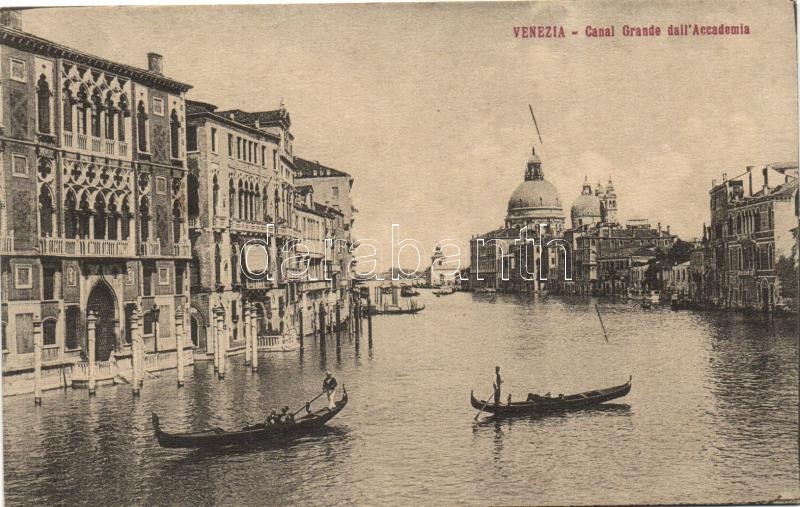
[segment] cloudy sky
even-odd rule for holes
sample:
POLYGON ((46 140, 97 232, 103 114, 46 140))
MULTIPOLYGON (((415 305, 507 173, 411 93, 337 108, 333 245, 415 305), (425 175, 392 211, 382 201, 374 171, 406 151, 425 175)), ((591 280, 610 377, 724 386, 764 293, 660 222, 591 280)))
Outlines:
POLYGON ((603 1, 471 4, 426 4, 84 8, 30 10, 23 13, 24 30, 106 58, 144 67, 148 50, 163 54, 165 74, 194 86, 187 96, 226 108, 257 110, 276 108, 283 99, 291 113, 296 153, 353 174, 358 236, 380 241, 388 264, 392 223, 401 224, 401 236, 417 238, 429 251, 439 238, 467 238, 502 224, 509 195, 523 178, 524 166, 534 139, 544 164, 545 177, 557 187, 567 208, 578 195, 585 175, 593 183, 614 179, 621 219, 644 217, 667 225, 687 239, 701 234, 701 224, 708 221, 708 192, 712 178, 743 173, 745 166, 797 159, 796 59, 792 3, 783 0, 764 2, 647 2, 603 1), (664 33, 670 23, 748 24, 750 36, 622 38, 622 25, 660 25, 664 33), (566 39, 515 39, 513 27, 522 25, 564 25, 566 39), (593 39, 583 36, 585 27, 615 25, 617 38, 593 39), (544 143, 539 146, 527 104, 534 106, 544 143))

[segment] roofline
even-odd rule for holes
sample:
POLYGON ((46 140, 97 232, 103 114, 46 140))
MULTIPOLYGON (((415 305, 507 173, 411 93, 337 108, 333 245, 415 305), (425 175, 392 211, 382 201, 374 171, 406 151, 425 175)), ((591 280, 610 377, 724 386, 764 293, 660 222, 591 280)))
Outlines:
POLYGON ((191 118, 198 118, 203 117, 211 119, 219 123, 225 124, 251 133, 269 138, 279 143, 280 141, 280 136, 248 125, 237 122, 211 111, 198 111, 186 114, 187 120, 191 118))
POLYGON ((150 71, 113 61, 86 53, 28 33, 4 26, 0 26, 0 42, 21 49, 42 53, 48 56, 68 59, 77 63, 106 70, 119 75, 151 85, 185 93, 193 86, 150 71))

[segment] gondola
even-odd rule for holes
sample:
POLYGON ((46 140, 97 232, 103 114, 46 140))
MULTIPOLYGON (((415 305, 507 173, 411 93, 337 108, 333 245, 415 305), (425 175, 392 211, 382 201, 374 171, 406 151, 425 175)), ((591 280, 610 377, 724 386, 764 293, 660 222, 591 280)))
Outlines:
POLYGON ((401 288, 401 297, 414 297, 419 296, 419 292, 414 289, 413 287, 409 286, 404 286, 402 287, 401 288))
POLYGON ((296 419, 294 423, 283 423, 268 425, 261 423, 245 427, 235 431, 226 431, 220 428, 214 428, 200 431, 180 433, 166 433, 160 427, 159 417, 153 412, 152 421, 157 439, 161 447, 170 448, 212 448, 237 445, 261 445, 267 443, 278 443, 303 436, 321 428, 330 420, 343 410, 348 401, 347 391, 343 388, 343 396, 336 404, 334 409, 330 410, 326 407, 306 414, 296 419))
POLYGON ((424 303, 419 305, 410 305, 409 307, 403 308, 398 305, 385 305, 384 309, 379 309, 373 306, 372 309, 372 315, 394 315, 415 314, 425 309, 424 303))
POLYGON ((502 403, 495 405, 493 401, 486 402, 475 398, 471 390, 471 404, 475 409, 484 411, 499 416, 511 416, 537 414, 585 408, 625 396, 630 392, 632 379, 632 375, 627 382, 622 385, 565 396, 553 397, 546 397, 530 394, 527 401, 507 403, 502 403))

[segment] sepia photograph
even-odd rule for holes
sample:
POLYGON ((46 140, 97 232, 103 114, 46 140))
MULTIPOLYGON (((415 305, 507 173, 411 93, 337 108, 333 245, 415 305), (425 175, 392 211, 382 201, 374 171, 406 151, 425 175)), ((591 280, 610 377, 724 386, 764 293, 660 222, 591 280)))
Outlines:
POLYGON ((0 331, 2 339, 2 503, 6 505, 481 505, 584 506, 800 504, 800 193, 798 186, 798 79, 796 3, 788 0, 579 0, 316 3, 168 4, 0 7, 0 331))

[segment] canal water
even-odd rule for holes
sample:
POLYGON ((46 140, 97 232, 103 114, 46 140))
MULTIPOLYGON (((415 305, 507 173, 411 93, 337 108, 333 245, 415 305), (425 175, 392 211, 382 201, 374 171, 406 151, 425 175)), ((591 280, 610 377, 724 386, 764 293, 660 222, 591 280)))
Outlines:
POLYGON ((125 504, 274 504, 283 503, 442 504, 568 504, 730 502, 798 496, 798 332, 792 323, 720 313, 645 311, 623 301, 598 300, 610 341, 604 339, 590 298, 565 299, 459 293, 439 298, 423 290, 424 311, 416 316, 375 317, 373 349, 363 337, 359 348, 345 336, 339 356, 331 336, 324 359, 312 339, 307 339, 305 352, 262 355, 256 375, 245 370, 242 359, 232 358, 224 381, 216 380, 211 363, 198 363, 182 389, 176 389, 174 371, 146 382, 140 400, 133 401, 128 385, 100 388, 92 400, 84 390, 45 392, 42 408, 34 408, 31 396, 4 398, 4 443, 5 498, 8 505, 60 503, 125 504), (153 435, 149 414, 157 412, 166 431, 180 431, 215 426, 230 428, 261 420, 270 407, 293 406, 319 392, 324 370, 330 368, 349 393, 350 403, 326 432, 278 448, 201 451, 160 449, 153 435), (475 423, 469 401, 470 388, 482 399, 490 394, 495 364, 502 366, 506 392, 518 400, 531 391, 556 395, 621 384, 633 375, 633 391, 620 402, 600 409, 546 417, 497 421, 484 417, 475 423))

